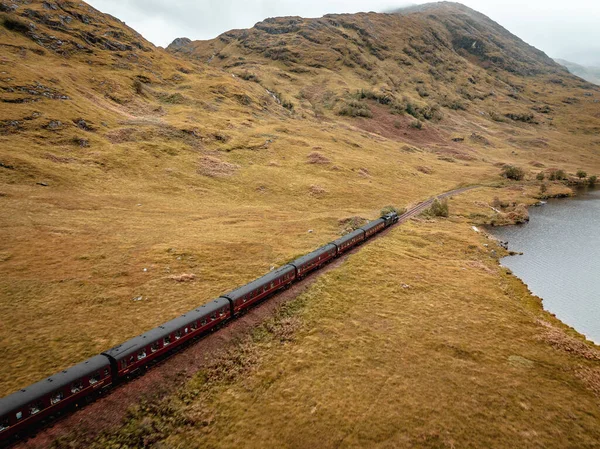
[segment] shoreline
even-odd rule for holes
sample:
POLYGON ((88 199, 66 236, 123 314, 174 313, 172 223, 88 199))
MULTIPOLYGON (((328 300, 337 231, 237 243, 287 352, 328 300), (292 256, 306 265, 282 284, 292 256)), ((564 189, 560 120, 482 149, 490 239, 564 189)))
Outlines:
MULTIPOLYGON (((588 344, 590 344, 597 348, 600 348, 600 342, 595 341, 573 326, 563 321, 553 312, 545 307, 545 301, 543 297, 536 294, 532 291, 525 279, 523 279, 510 268, 502 263, 503 259, 516 256, 523 255, 522 252, 509 249, 509 240, 503 241, 493 233, 493 230, 504 227, 523 226, 529 224, 529 219, 524 223, 511 223, 497 226, 491 225, 481 226, 490 239, 494 240, 507 253, 498 257, 498 264, 523 285, 531 296, 539 300, 540 306, 542 311, 558 321, 569 333, 574 333, 588 344)), ((592 186, 571 185, 566 186, 572 190, 572 194, 562 193, 556 195, 526 206, 528 210, 532 207, 541 207, 547 205, 548 201, 554 202, 560 200, 575 199, 587 195, 591 191, 596 191, 600 190, 597 186, 592 186)))

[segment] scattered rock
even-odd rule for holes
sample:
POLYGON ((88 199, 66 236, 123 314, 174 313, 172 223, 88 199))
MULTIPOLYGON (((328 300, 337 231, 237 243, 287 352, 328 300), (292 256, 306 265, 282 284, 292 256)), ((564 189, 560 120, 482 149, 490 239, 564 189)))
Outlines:
POLYGON ((51 120, 46 126, 47 129, 50 130, 59 130, 63 128, 63 125, 61 121, 57 120, 51 120))
POLYGON ((233 175, 238 168, 239 170, 240 165, 225 162, 215 157, 209 156, 205 156, 200 159, 200 165, 198 169, 198 173, 205 176, 210 177, 224 177, 233 175))
POLYGON ((311 229, 307 231, 309 232, 307 233, 313 233, 313 230, 311 229))
POLYGON ((50 185, 44 182, 38 182, 35 184, 46 187, 47 186, 48 186, 50 185))
POLYGON ((91 125, 86 122, 83 118, 80 118, 72 121, 81 129, 87 131, 93 131, 94 129, 91 125))
POLYGON ((338 220, 338 223, 342 229, 342 233, 345 234, 352 232, 362 226, 369 222, 368 220, 362 217, 358 216, 354 216, 352 217, 346 218, 338 220))
POLYGON ((488 139, 481 135, 477 133, 472 133, 470 137, 470 140, 476 143, 478 143, 486 146, 491 145, 491 143, 488 139))
POLYGON ((143 300, 143 297, 141 296, 139 296, 132 299, 135 302, 143 300))
POLYGON ((184 274, 177 275, 173 275, 169 276, 169 279, 182 283, 183 282, 189 282, 195 280, 196 277, 195 274, 191 274, 182 273, 184 274))
POLYGON ((328 164, 332 162, 326 157, 320 153, 315 151, 309 154, 307 163, 312 164, 328 164))
POLYGON ((312 185, 309 190, 310 195, 315 196, 321 196, 328 192, 326 190, 326 189, 318 185, 312 185))

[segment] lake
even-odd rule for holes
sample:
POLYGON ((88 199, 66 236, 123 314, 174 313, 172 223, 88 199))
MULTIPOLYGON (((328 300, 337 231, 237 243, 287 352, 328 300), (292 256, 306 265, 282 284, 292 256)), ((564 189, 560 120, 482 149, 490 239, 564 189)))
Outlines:
POLYGON ((562 321, 571 326, 594 342, 600 345, 600 189, 594 189, 571 199, 549 200, 546 205, 530 208, 530 222, 524 225, 487 229, 491 234, 503 241, 508 241, 510 250, 524 253, 524 255, 506 257, 501 260, 502 265, 508 268, 528 285, 533 294, 542 298, 545 309, 553 313, 562 321))

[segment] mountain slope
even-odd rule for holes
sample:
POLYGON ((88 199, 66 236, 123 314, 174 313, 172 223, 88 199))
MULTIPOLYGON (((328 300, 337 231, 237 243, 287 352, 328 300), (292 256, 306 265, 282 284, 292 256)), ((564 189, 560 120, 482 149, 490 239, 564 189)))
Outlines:
POLYGON ((588 67, 584 66, 561 59, 557 59, 556 62, 562 65, 567 68, 569 72, 577 76, 597 85, 600 85, 600 68, 596 67, 588 67))

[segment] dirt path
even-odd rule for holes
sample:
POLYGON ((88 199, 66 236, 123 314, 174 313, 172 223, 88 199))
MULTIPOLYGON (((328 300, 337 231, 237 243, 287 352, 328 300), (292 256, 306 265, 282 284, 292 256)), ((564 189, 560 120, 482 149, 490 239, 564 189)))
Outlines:
MULTIPOLYGON (((216 332, 212 333, 151 368, 145 374, 115 388, 91 404, 75 412, 63 416, 25 441, 17 443, 12 447, 20 449, 41 449, 50 447, 53 441, 61 436, 75 431, 87 435, 88 438, 121 425, 129 407, 144 399, 168 394, 183 385, 198 371, 208 366, 211 360, 227 349, 228 345, 271 316, 280 305, 297 297, 309 288, 319 276, 338 267, 352 254, 360 250, 359 246, 280 293, 255 307, 247 313, 216 332)), ((434 197, 412 208, 400 217, 399 224, 415 216, 430 206, 434 197)), ((447 192, 437 197, 442 198, 453 196, 475 188, 467 187, 447 192)), ((366 244, 386 235, 391 227, 371 239, 366 244)))

